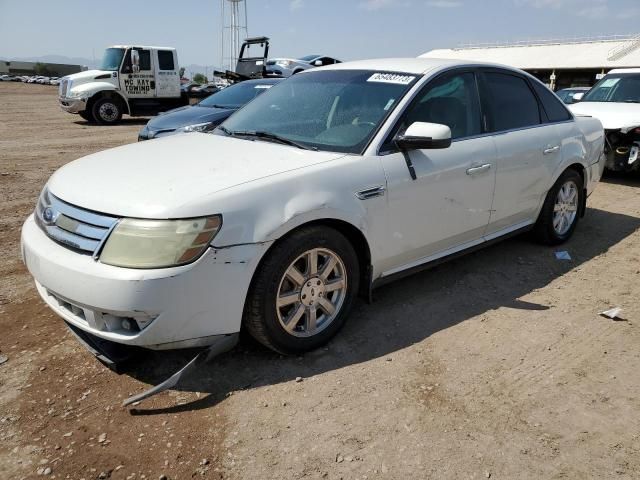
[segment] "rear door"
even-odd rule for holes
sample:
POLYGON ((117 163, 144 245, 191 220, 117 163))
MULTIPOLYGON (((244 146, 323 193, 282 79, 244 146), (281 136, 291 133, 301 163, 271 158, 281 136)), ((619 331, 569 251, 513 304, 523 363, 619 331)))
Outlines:
POLYGON ((549 172, 548 167, 559 158, 560 152, 557 135, 543 123, 543 114, 536 96, 532 90, 527 78, 515 72, 499 69, 482 69, 481 95, 486 125, 495 142, 497 152, 496 179, 494 199, 487 234, 489 238, 494 234, 525 226, 535 221, 541 197, 548 185, 549 172))
POLYGON ((151 54, 151 50, 135 47, 127 49, 121 70, 120 80, 121 84, 121 89, 126 92, 127 98, 154 98, 156 94, 156 85, 154 73, 154 62, 151 54))

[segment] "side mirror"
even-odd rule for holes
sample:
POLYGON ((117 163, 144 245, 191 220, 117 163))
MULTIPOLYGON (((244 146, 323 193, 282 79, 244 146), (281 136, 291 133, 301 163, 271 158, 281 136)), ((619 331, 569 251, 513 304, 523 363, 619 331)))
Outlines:
POLYGON ((451 131, 448 126, 441 124, 422 122, 413 122, 406 130, 403 134, 396 136, 395 143, 400 150, 433 149, 441 149, 448 148, 451 144, 451 131))
POLYGON ((322 66, 323 64, 321 60, 317 60, 313 62, 313 65, 316 66, 322 66))
POLYGON ((586 94, 583 92, 577 92, 579 93, 575 93, 572 97, 573 102, 580 102, 584 96, 586 94))

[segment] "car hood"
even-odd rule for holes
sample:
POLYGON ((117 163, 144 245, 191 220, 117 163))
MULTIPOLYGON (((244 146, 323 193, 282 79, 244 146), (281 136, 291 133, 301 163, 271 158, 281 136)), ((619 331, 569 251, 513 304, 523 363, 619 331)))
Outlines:
POLYGON ((196 105, 182 107, 169 111, 154 118, 148 122, 147 127, 152 130, 167 130, 174 129, 188 125, 202 123, 219 121, 226 118, 236 110, 211 107, 203 107, 196 105))
POLYGON ((569 109, 576 115, 586 115, 594 117, 600 120, 605 130, 620 130, 625 133, 632 129, 640 126, 640 104, 636 103, 593 102, 581 102, 575 104, 569 105, 569 109))
POLYGON ((332 152, 316 152, 259 140, 253 141, 202 133, 188 133, 119 147, 90 155, 63 166, 49 180, 48 189, 55 196, 71 204, 94 211, 117 216, 160 219, 197 217, 218 213, 212 196, 218 192, 274 175, 341 158, 345 154, 332 152))

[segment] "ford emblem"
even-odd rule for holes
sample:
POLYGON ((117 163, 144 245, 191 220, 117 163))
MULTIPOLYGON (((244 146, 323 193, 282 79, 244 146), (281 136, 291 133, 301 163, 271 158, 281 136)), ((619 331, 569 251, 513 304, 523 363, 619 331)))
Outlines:
POLYGON ((42 216, 44 221, 47 223, 52 223, 54 218, 54 214, 53 210, 49 207, 46 207, 43 212, 42 216))

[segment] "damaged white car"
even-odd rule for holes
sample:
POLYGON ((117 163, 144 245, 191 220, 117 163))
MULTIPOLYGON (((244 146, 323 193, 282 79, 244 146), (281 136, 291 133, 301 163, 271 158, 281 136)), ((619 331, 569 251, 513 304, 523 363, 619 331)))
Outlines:
POLYGON ((603 124, 606 134, 605 152, 606 156, 606 168, 615 171, 640 171, 640 67, 632 69, 618 69, 612 70, 604 77, 587 93, 579 99, 579 103, 573 104, 569 107, 575 115, 588 115, 599 119, 603 124))
POLYGON ((540 242, 556 245, 570 238, 603 171, 603 129, 598 119, 573 117, 559 99, 534 77, 513 68, 433 59, 385 59, 338 64, 303 72, 277 85, 233 115, 214 132, 179 135, 103 151, 65 165, 50 178, 22 232, 23 257, 44 301, 96 349, 115 343, 158 349, 216 345, 223 338, 228 349, 243 328, 266 346, 283 353, 304 352, 324 344, 341 329, 357 294, 369 297, 372 289, 391 280, 518 232, 533 229, 540 242))

